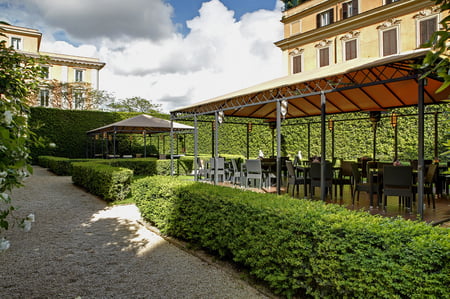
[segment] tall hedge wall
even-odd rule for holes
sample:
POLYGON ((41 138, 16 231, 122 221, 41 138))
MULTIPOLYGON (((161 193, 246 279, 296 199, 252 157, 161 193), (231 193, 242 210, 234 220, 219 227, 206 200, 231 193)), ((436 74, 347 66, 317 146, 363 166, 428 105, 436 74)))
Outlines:
MULTIPOLYGON (((92 153, 92 148, 88 147, 86 132, 95 128, 138 115, 140 113, 128 113, 64 110, 44 108, 32 108, 30 122, 37 134, 56 144, 55 148, 32 148, 32 156, 49 155, 73 158, 83 158, 92 153)), ((267 157, 272 155, 273 133, 268 124, 261 120, 226 117, 224 122, 219 128, 219 154, 224 155, 229 154, 247 156, 247 123, 252 122, 252 130, 249 134, 249 157, 256 157, 261 149, 267 157)), ((373 132, 367 113, 350 113, 327 116, 334 120, 335 149, 335 158, 354 159, 361 156, 372 156, 373 132)), ((310 127, 311 145, 311 155, 320 155, 320 117, 302 118, 282 122, 282 154, 293 156, 301 149, 304 157, 307 157, 308 123, 310 127)), ((396 109, 398 116, 398 142, 399 158, 404 161, 417 156, 417 116, 408 116, 417 112, 415 108, 396 109)), ((377 159, 388 160, 393 158, 394 132, 386 112, 379 123, 377 134, 377 159)), ((199 131, 199 154, 210 155, 213 151, 213 143, 212 118, 208 116, 199 117, 198 127, 199 131)), ((116 149, 119 154, 143 153, 143 137, 135 135, 130 140, 129 136, 118 135, 119 144, 116 149)), ((431 160, 434 156, 434 114, 427 114, 425 118, 425 157, 431 160)), ((168 137, 161 138, 155 137, 147 138, 147 155, 166 154, 170 152, 170 141, 168 137)), ((446 113, 438 113, 438 138, 439 153, 445 152, 445 144, 450 125, 446 113)), ((194 139, 192 134, 178 135, 174 153, 181 153, 194 154, 194 139)), ((327 129, 327 157, 331 157, 331 131, 327 129)), ((427 107, 428 112, 436 111, 444 112, 446 105, 427 107)), ((105 141, 97 140, 95 143, 98 151, 105 141)), ((157 117, 169 119, 169 115, 157 115, 157 117)), ((184 122, 192 126, 194 122, 184 122)))

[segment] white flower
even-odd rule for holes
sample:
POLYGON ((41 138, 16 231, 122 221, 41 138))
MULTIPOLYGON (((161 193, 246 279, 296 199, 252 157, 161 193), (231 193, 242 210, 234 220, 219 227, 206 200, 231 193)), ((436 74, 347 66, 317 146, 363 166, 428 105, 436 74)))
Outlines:
POLYGON ((5 171, 1 171, 3 172, 0 172, 0 177, 4 178, 9 174, 5 171))
POLYGON ((5 124, 8 125, 10 125, 12 121, 13 115, 11 111, 7 110, 8 111, 5 111, 3 116, 5 124))
POLYGON ((29 220, 24 220, 23 225, 23 229, 25 232, 29 232, 31 230, 32 222, 29 220))
POLYGON ((4 238, 3 237, 0 241, 0 252, 9 249, 10 245, 10 242, 4 238))
POLYGON ((56 144, 52 142, 47 145, 51 148, 55 148, 56 146, 56 144))
POLYGON ((4 201, 8 201, 9 199, 9 195, 6 193, 0 193, 0 199, 1 197, 4 201))
POLYGON ((35 222, 35 215, 32 213, 30 213, 27 217, 26 219, 32 222, 35 222))

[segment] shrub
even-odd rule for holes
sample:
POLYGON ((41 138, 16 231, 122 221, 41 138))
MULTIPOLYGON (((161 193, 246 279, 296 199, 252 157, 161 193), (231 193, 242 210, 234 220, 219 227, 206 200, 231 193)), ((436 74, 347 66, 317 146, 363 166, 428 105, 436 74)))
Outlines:
POLYGON ((44 156, 39 156, 38 159, 38 165, 47 168, 51 171, 57 175, 62 176, 67 176, 72 174, 72 163, 77 162, 81 162, 90 161, 90 159, 71 159, 62 157, 44 156))
POLYGON ((127 168, 133 170, 134 175, 146 175, 151 176, 157 174, 157 168, 158 160, 155 158, 134 158, 130 159, 122 159, 102 160, 110 164, 111 166, 127 168))
POLYGON ((330 297, 399 298, 406 297, 421 298, 425 297, 448 298, 450 282, 450 235, 447 229, 432 227, 424 223, 373 216, 365 212, 351 211, 337 205, 327 205, 321 202, 302 200, 199 183, 184 183, 155 177, 141 180, 133 187, 133 196, 142 213, 143 217, 161 228, 162 232, 190 241, 248 267, 251 273, 268 284, 275 292, 288 296, 311 296, 317 298, 330 297))
POLYGON ((76 184, 85 188, 91 193, 101 197, 107 201, 122 200, 127 197, 130 191, 130 186, 133 175, 133 171, 129 169, 118 167, 112 167, 112 166, 95 162, 73 162, 72 181, 76 184))

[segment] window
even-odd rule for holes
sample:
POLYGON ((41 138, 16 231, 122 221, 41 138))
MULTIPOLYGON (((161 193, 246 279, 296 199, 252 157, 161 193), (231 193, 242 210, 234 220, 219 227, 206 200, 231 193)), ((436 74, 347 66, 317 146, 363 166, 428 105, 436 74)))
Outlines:
POLYGON ((319 67, 321 67, 328 66, 330 63, 330 58, 329 47, 325 48, 323 48, 319 49, 319 67))
POLYGON ((332 24, 334 21, 334 11, 335 10, 331 9, 317 15, 317 26, 318 28, 332 24))
POLYGON ((11 47, 16 50, 20 50, 22 49, 21 38, 12 37, 11 40, 11 47))
POLYGON ((385 4, 388 4, 399 1, 400 0, 385 0, 385 4))
POLYGON ((388 30, 382 31, 382 55, 385 56, 396 54, 398 53, 397 29, 398 28, 393 28, 388 30))
POLYGON ((434 18, 425 19, 420 21, 419 24, 419 46, 422 45, 428 41, 431 37, 434 32, 437 31, 437 17, 432 17, 434 18))
POLYGON ((40 106, 48 107, 50 105, 49 94, 49 90, 45 89, 41 89, 39 92, 40 106))
POLYGON ((84 101, 82 92, 80 91, 75 91, 73 95, 74 105, 74 109, 83 109, 84 105, 84 101))
POLYGON ((83 70, 75 70, 75 82, 83 82, 83 70))
POLYGON ((300 73, 302 70, 302 57, 301 55, 297 55, 292 57, 292 72, 293 74, 300 73))
POLYGON ((345 49, 344 58, 345 61, 351 60, 357 58, 357 41, 356 39, 352 39, 354 40, 347 41, 343 44, 345 45, 344 48, 345 49))
POLYGON ((342 14, 343 12, 342 18, 345 19, 346 19, 358 14, 358 0, 351 0, 353 1, 349 1, 342 4, 342 14))
POLYGON ((49 68, 48 66, 44 66, 42 67, 43 77, 45 79, 49 79, 49 68))

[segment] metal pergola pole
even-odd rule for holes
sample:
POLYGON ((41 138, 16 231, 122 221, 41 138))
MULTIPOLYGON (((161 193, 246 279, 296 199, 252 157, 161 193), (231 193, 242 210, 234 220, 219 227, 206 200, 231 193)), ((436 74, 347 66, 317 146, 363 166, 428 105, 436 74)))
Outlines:
POLYGON ((199 166, 197 162, 198 162, 198 130, 197 115, 194 115, 194 180, 197 181, 198 179, 198 172, 199 166))
POLYGON ((326 98, 324 92, 322 92, 321 95, 321 200, 325 202, 326 196, 326 187, 325 189, 326 181, 326 177, 325 179, 326 171, 326 98))
POLYGON ((425 79, 419 78, 418 83, 418 144, 418 187, 417 191, 418 195, 417 211, 420 216, 420 219, 423 220, 424 210, 423 202, 424 190, 424 87, 426 83, 425 79))
POLYGON ((281 194, 281 180, 282 182, 281 173, 281 105, 280 101, 277 101, 276 104, 276 138, 277 142, 276 167, 277 178, 276 182, 277 188, 277 194, 281 194))
POLYGON ((218 170, 218 148, 219 128, 218 113, 216 110, 215 115, 215 122, 214 141, 214 174, 215 172, 214 179, 214 184, 217 185, 218 183, 218 174, 217 176, 218 170))
POLYGON ((171 119, 170 136, 170 160, 171 158, 170 168, 171 176, 175 175, 174 174, 174 158, 173 160, 174 145, 173 136, 174 138, 173 123, 173 119, 171 119))

